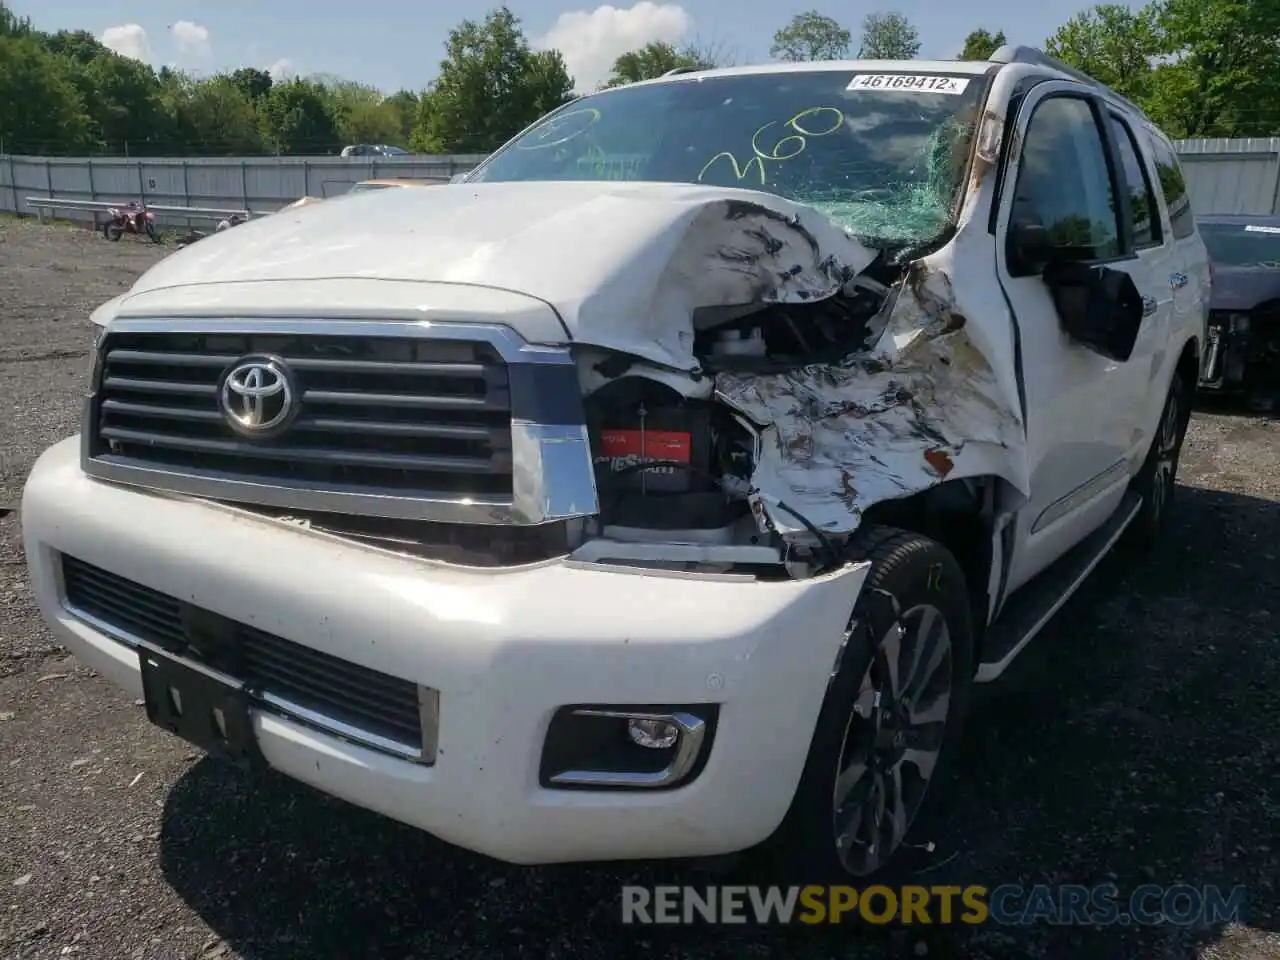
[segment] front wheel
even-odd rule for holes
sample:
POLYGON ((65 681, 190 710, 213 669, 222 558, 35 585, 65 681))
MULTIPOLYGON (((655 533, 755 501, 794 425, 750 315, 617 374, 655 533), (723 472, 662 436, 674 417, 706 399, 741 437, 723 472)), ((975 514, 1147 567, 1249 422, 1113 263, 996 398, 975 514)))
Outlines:
POLYGON ((1141 507, 1126 533, 1129 542, 1139 547, 1150 547, 1155 543, 1166 524, 1176 487, 1176 477, 1182 448, 1191 413, 1189 390, 1181 375, 1175 373, 1148 456, 1133 483, 1133 488, 1143 499, 1141 507))
POLYGON ((104 235, 109 241, 118 242, 121 238, 123 231, 117 223, 108 223, 104 228, 104 235))
POLYGON ((823 704, 800 782, 787 817, 767 847, 786 873, 810 882, 882 879, 902 872, 922 844, 918 836, 940 791, 930 788, 943 777, 959 736, 973 675, 972 631, 968 590, 963 573, 949 550, 927 537, 891 528, 873 528, 859 532, 859 552, 873 567, 855 604, 845 644, 823 704))

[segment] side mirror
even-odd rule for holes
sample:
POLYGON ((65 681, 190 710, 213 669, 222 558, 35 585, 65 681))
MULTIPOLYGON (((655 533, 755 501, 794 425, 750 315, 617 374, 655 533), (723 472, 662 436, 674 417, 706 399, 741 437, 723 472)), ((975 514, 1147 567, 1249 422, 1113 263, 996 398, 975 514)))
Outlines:
POLYGON ((1010 225, 1010 251, 1020 267, 1031 274, 1038 274, 1055 259, 1055 249, 1051 241, 1048 230, 1042 224, 1025 222, 1010 225))
POLYGON ((1144 301, 1131 276, 1124 271, 1069 261, 1052 261, 1044 268, 1043 279, 1050 291, 1063 328, 1072 339, 1101 356, 1119 362, 1128 361, 1136 343, 1145 310, 1144 301))

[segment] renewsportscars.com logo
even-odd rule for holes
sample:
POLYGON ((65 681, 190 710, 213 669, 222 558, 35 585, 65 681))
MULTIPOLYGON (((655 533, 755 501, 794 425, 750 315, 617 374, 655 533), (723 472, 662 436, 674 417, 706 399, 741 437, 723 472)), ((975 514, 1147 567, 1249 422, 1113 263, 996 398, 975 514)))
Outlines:
POLYGON ((748 886, 691 887, 669 886, 623 886, 622 891, 622 920, 630 924, 748 924, 827 924, 849 922, 943 925, 959 923, 973 925, 989 923, 1011 926, 1039 924, 1080 926, 1157 925, 1189 926, 1244 921, 1247 888, 1142 885, 1123 898, 1115 883, 1094 886, 1074 885, 929 886, 870 886, 861 890, 847 886, 766 887, 748 886))

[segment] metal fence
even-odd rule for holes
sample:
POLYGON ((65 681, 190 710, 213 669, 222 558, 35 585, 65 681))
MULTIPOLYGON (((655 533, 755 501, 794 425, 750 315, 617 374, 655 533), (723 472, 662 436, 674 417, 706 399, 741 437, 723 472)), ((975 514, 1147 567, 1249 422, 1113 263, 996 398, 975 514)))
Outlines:
POLYGON ((1175 141, 1175 146, 1185 173, 1194 212, 1206 214, 1280 214, 1280 138, 1218 139, 1175 141))
MULTIPOLYGON (((93 220, 95 212, 83 202, 121 204, 134 200, 159 207, 224 208, 268 214, 304 196, 327 197, 345 192, 356 182, 384 177, 402 177, 442 182, 477 165, 484 156, 417 156, 386 158, 291 157, 208 158, 54 158, 0 155, 0 211, 26 215, 38 212, 27 203, 29 197, 74 201, 70 207, 53 211, 58 218, 93 220)), ((182 222, 185 218, 177 214, 156 212, 158 221, 182 222)))
MULTIPOLYGON (((52 158, 0 155, 0 212, 36 213, 27 203, 27 197, 120 204, 134 199, 156 206, 241 209, 256 213, 270 213, 303 196, 327 197, 342 193, 361 180, 383 177, 403 177, 443 182, 476 166, 484 156, 418 156, 385 158, 287 157, 135 159, 119 158, 52 158)), ((1197 213, 1280 213, 1280 138, 1269 139, 1176 141, 1187 180, 1193 207, 1197 213)), ((92 219, 96 215, 82 203, 79 209, 56 210, 54 215, 69 219, 92 219)), ((160 221, 180 222, 185 218, 172 214, 156 215, 160 221)))

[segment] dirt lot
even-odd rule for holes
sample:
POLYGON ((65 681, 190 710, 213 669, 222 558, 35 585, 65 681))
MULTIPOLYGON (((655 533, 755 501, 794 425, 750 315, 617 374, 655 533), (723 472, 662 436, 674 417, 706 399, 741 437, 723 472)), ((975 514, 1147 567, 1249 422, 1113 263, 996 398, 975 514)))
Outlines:
MULTIPOLYGON (((841 929, 833 935, 726 928, 700 932, 620 926, 618 885, 688 876, 671 867, 518 869, 473 856, 275 777, 250 782, 146 724, 141 708, 67 657, 42 627, 26 583, 17 513, 0 520, 0 956, 17 958, 340 957, 743 957, 784 953, 792 958, 953 956, 1280 957, 1280 545, 1280 425, 1221 411, 1196 414, 1188 440, 1176 519, 1159 557, 1140 566, 1109 558, 1003 683, 977 707, 951 813, 936 840, 936 861, 920 883, 1037 883, 1247 885, 1248 925, 1212 929, 1116 927, 1099 932, 1038 924, 1022 928, 841 929)), ((92 307, 126 288, 162 252, 138 243, 109 244, 86 231, 0 222, 0 378, 6 415, 0 419, 0 507, 16 507, 27 471, 42 447, 75 431, 92 307)))

